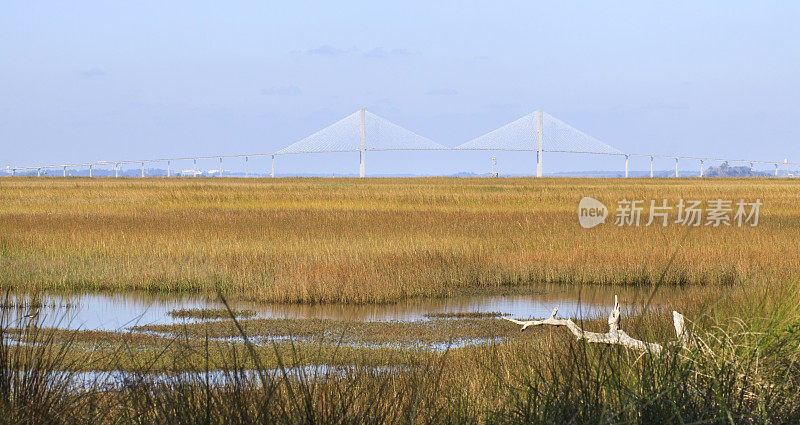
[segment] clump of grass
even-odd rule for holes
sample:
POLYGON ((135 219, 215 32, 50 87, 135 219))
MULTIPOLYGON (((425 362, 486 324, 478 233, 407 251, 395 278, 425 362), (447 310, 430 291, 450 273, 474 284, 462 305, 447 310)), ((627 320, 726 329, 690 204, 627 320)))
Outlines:
POLYGON ((243 310, 234 310, 230 311, 223 309, 199 308, 192 308, 188 309, 175 309, 168 312, 169 315, 174 318, 185 319, 189 319, 187 318, 204 320, 211 319, 229 319, 233 315, 238 318, 249 318, 257 315, 254 311, 245 309, 243 310))
POLYGON ((509 314, 498 312, 447 312, 443 313, 426 313, 424 317, 434 319, 445 318, 489 318, 506 316, 509 314))
POLYGON ((66 423, 75 422, 90 423, 101 418, 97 404, 100 394, 97 387, 76 385, 76 371, 79 365, 91 367, 91 357, 76 358, 72 356, 75 346, 74 340, 69 335, 56 340, 54 333, 40 327, 42 318, 36 306, 42 304, 36 300, 22 305, 12 302, 8 291, 5 295, 4 305, 15 304, 16 315, 9 309, 0 310, 0 401, 1 423, 66 423))
MULTIPOLYGON (((460 320, 440 320, 405 322, 369 322, 321 319, 270 319, 244 319, 238 323, 252 338, 273 337, 281 337, 319 342, 330 344, 338 342, 353 344, 373 345, 380 344, 387 345, 445 344, 449 341, 460 340, 492 340, 520 336, 519 330, 508 322, 491 318, 464 318, 460 320)), ((183 324, 153 325, 135 326, 133 330, 179 335, 196 339, 205 337, 220 338, 236 338, 240 333, 236 325, 229 320, 183 324)))

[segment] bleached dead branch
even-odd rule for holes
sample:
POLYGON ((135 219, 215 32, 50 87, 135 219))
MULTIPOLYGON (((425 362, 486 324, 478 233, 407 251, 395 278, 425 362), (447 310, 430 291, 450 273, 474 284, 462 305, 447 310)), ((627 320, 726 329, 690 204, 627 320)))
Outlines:
MULTIPOLYGON (((504 317, 507 320, 522 326, 521 331, 525 331, 528 327, 543 325, 562 326, 566 327, 575 335, 578 340, 584 339, 588 342, 619 345, 632 349, 658 354, 662 352, 663 348, 661 344, 642 341, 631 337, 626 332, 619 328, 620 318, 620 308, 615 294, 615 305, 608 319, 609 331, 605 333, 588 332, 581 329, 570 319, 555 319, 559 307, 555 308, 549 318, 541 320, 522 321, 504 317)), ((673 320, 677 338, 676 343, 685 348, 688 344, 688 337, 686 333, 685 323, 683 315, 673 310, 673 320)))

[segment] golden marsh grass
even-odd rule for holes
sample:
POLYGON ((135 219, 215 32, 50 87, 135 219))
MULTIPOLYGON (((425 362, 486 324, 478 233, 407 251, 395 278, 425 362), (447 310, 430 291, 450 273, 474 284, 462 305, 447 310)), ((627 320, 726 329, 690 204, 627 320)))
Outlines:
POLYGON ((569 282, 577 284, 648 284, 657 281, 676 251, 665 281, 672 284, 732 284, 742 280, 785 281, 796 277, 800 259, 800 182, 782 179, 474 179, 452 178, 380 179, 152 179, 0 178, 0 285, 25 290, 125 290, 214 292, 220 286, 228 296, 255 300, 289 302, 388 302, 411 296, 445 296, 469 290, 495 290, 547 282, 569 282), (762 200, 759 227, 686 228, 679 225, 619 228, 610 223, 586 231, 577 223, 577 204, 584 195, 602 200, 613 211, 618 199, 667 200, 674 206, 679 199, 762 200))

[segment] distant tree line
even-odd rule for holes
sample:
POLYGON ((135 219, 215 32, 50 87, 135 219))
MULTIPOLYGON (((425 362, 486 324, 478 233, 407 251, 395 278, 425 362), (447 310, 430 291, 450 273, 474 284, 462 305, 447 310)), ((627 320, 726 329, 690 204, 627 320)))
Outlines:
POLYGON ((709 167, 707 171, 703 174, 708 177, 758 177, 769 176, 769 173, 762 172, 753 170, 751 167, 743 166, 739 166, 731 167, 727 161, 716 167, 709 167))

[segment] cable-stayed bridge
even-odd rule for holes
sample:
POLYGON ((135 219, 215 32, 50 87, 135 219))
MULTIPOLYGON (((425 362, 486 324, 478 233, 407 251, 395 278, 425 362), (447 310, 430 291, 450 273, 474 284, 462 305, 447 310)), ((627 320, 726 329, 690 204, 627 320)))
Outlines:
POLYGON ((146 177, 145 165, 166 164, 166 175, 199 175, 197 160, 219 160, 219 169, 211 172, 219 176, 224 175, 223 160, 237 158, 244 159, 244 176, 249 177, 248 160, 253 157, 271 157, 270 177, 275 177, 275 160, 282 155, 297 155, 317 153, 359 152, 359 177, 365 177, 367 153, 373 151, 519 151, 536 152, 536 177, 543 176, 544 153, 555 153, 620 156, 625 158, 624 176, 629 177, 629 161, 631 157, 650 157, 650 177, 654 177, 654 159, 675 159, 675 177, 680 176, 679 161, 700 162, 699 176, 703 176, 705 163, 740 163, 749 164, 751 168, 756 164, 774 166, 776 177, 782 165, 787 176, 792 167, 799 167, 800 163, 732 158, 709 157, 625 152, 576 129, 545 112, 539 110, 455 147, 447 147, 402 127, 362 108, 337 122, 275 152, 231 155, 193 156, 182 157, 23 166, 9 166, 2 170, 6 175, 29 174, 34 172, 40 177, 43 171, 53 170, 57 176, 59 170, 66 178, 68 169, 86 167, 91 178, 94 167, 111 167, 116 177, 123 166, 138 165, 141 170, 140 177, 146 177), (174 174, 171 165, 178 161, 193 161, 194 168, 174 174))
MULTIPOLYGON (((275 155, 314 153, 351 152, 360 152, 359 177, 365 177, 366 157, 366 151, 433 150, 447 150, 448 148, 429 139, 397 125, 379 116, 362 109, 341 120, 311 135, 276 152, 275 155)), ((270 175, 274 176, 274 165, 270 175)))

